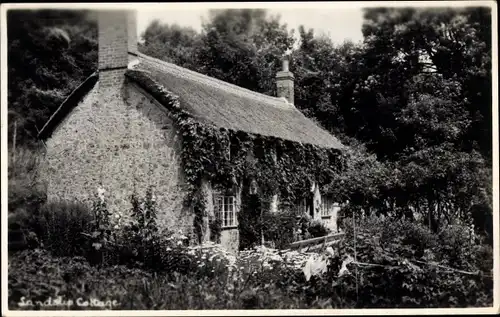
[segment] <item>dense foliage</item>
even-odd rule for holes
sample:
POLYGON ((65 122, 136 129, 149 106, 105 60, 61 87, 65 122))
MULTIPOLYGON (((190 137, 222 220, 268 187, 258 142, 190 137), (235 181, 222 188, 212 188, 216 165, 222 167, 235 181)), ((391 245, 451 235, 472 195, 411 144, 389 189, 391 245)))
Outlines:
POLYGON ((8 207, 11 212, 17 211, 31 213, 38 209, 41 204, 46 200, 45 186, 39 178, 39 169, 41 160, 41 156, 35 150, 24 148, 19 148, 14 151, 9 151, 8 156, 8 207))
MULTIPOLYGON (((202 181, 210 182, 215 190, 235 190, 244 183, 256 182, 257 191, 255 195, 261 202, 260 206, 253 206, 252 210, 242 210, 242 218, 246 212, 263 215, 269 208, 272 195, 279 195, 282 207, 294 205, 309 193, 312 182, 317 182, 321 189, 328 184, 342 165, 342 157, 338 150, 321 148, 308 144, 302 144, 272 137, 268 137, 229 130, 195 120, 190 114, 181 108, 177 97, 156 82, 144 72, 131 70, 126 75, 134 79, 170 110, 169 114, 176 124, 182 137, 182 149, 181 156, 183 168, 190 191, 186 199, 186 205, 193 206, 195 213, 195 230, 200 242, 203 235, 202 221, 207 202, 202 190, 202 181)), ((252 221, 251 217, 246 217, 246 221, 252 221)))
MULTIPOLYGON (((479 245, 472 235, 461 228, 451 228, 439 236, 410 222, 387 219, 367 218, 352 225, 351 219, 346 221, 346 238, 337 247, 325 249, 322 254, 310 254, 293 251, 282 251, 260 247, 233 255, 215 245, 188 247, 184 245, 186 237, 179 234, 161 235, 162 247, 157 249, 160 255, 153 264, 146 258, 136 257, 136 262, 103 262, 93 266, 82 256, 56 258, 48 252, 37 248, 12 254, 9 260, 9 305, 11 309, 85 309, 77 304, 54 306, 54 300, 59 297, 59 303, 71 300, 96 298, 104 302, 116 300, 115 304, 91 309, 213 309, 292 308, 447 307, 490 306, 492 301, 491 248, 479 245), (52 306, 41 307, 38 301, 45 302, 52 297, 52 306), (34 306, 20 307, 18 303, 32 301, 34 306)), ((99 249, 111 252, 110 260, 119 254, 119 249, 109 244, 99 249)), ((140 239, 149 239, 149 233, 144 231, 140 239)), ((123 226, 123 234, 134 233, 123 226)), ((119 239, 117 243, 132 242, 119 239)))
MULTIPOLYGON (((450 226, 436 234, 415 222, 393 218, 364 217, 355 221, 346 218, 342 226, 347 236, 335 249, 329 248, 323 255, 274 250, 262 247, 240 252, 236 256, 213 245, 187 246, 189 239, 181 233, 162 231, 156 226, 156 207, 154 194, 149 190, 143 198, 132 195, 129 216, 124 212, 110 213, 107 208, 107 198, 104 189, 99 187, 91 208, 74 203, 50 203, 42 207, 39 214, 16 213, 10 220, 11 224, 17 224, 27 236, 26 251, 16 252, 11 249, 9 272, 9 304, 12 309, 77 309, 90 308, 76 305, 42 307, 37 301, 45 302, 50 298, 68 304, 68 300, 96 298, 104 302, 91 309, 189 309, 303 308, 406 307, 450 307, 487 306, 492 304, 492 248, 482 244, 478 235, 465 226, 450 226), (30 300, 34 306, 18 306, 30 300), (114 306, 107 301, 119 303, 114 306)), ((273 220, 270 233, 285 235, 292 233, 278 221, 273 220)), ((274 218, 282 218, 286 223, 290 223, 285 214, 276 214, 274 218)))
POLYGON ((70 93, 88 76, 95 71, 97 64, 97 23, 86 11, 54 10, 8 10, 7 15, 8 74, 9 144, 14 143, 14 134, 17 144, 28 145, 35 145, 38 133, 50 116, 70 93))
MULTIPOLYGON (((84 11, 8 11, 8 59, 9 145, 17 147, 9 153, 9 232, 22 232, 24 252, 11 254, 9 272, 9 303, 14 309, 21 297, 45 299, 58 293, 71 298, 108 296, 123 304, 119 309, 430 307, 489 306, 492 302, 492 249, 492 244, 491 73, 491 14, 485 7, 458 9, 366 9, 362 43, 333 44, 329 38, 315 36, 313 30, 298 29, 298 42, 294 45, 293 32, 263 10, 213 10, 201 33, 181 27, 153 22, 146 30, 140 50, 150 55, 265 94, 275 94, 274 75, 280 68, 279 58, 285 50, 292 49, 290 69, 295 73, 295 106, 350 146, 345 156, 315 147, 228 131, 201 124, 179 110, 175 96, 152 83, 149 88, 171 109, 185 141, 182 158, 191 192, 188 202, 195 207, 197 235, 201 237, 204 202, 200 184, 207 180, 226 188, 257 183, 260 192, 244 203, 240 217, 241 244, 249 248, 264 240, 273 242, 275 247, 285 247, 299 230, 307 237, 325 234, 323 227, 297 219, 294 213, 266 214, 272 194, 278 194, 285 211, 307 193, 313 180, 345 206, 340 216, 346 236, 339 248, 308 262, 309 254, 281 254, 276 250, 241 251, 238 259, 219 250, 203 251, 186 247, 188 239, 180 233, 160 232, 155 223, 156 207, 152 191, 144 197, 131 196, 131 218, 109 214, 101 190, 90 208, 73 202, 46 202, 45 190, 37 176, 38 154, 31 148, 42 125, 73 88, 95 70, 97 59, 97 30, 95 21, 84 11)), ((209 227, 216 242, 221 225, 214 221, 209 227)))
MULTIPOLYGON (((473 223, 477 231, 492 239, 491 153, 491 43, 490 12, 485 8, 477 8, 430 10, 409 8, 401 9, 382 9, 366 9, 363 28, 364 40, 362 44, 344 43, 336 46, 328 37, 315 37, 313 30, 299 29, 299 40, 292 52, 291 70, 295 73, 295 105, 351 146, 350 168, 331 183, 329 189, 341 202, 350 201, 352 209, 417 218, 435 230, 454 222, 473 223)), ((189 42, 187 36, 193 30, 184 30, 175 45, 188 47, 194 63, 181 65, 262 93, 273 93, 273 75, 279 68, 278 58, 292 43, 291 35, 277 18, 266 16, 264 11, 238 10, 225 10, 212 12, 200 35, 195 33, 189 42), (262 64, 262 42, 272 46, 275 53, 267 64, 262 64), (255 80, 256 69, 274 72, 255 80)), ((175 32, 167 25, 151 24, 145 34, 163 34, 164 41, 150 37, 144 49, 151 45, 169 47, 173 36, 182 29, 177 27, 175 32)), ((176 62, 168 54, 159 58, 176 62)))

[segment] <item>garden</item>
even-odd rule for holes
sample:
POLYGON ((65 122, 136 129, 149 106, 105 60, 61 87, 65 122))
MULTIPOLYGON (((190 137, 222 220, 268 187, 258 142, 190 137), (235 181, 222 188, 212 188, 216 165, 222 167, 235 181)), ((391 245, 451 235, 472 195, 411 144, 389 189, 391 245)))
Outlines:
MULTIPOLYGON (((277 166, 268 153, 258 162, 250 164, 237 155, 225 158, 226 149, 213 146, 228 141, 240 146, 235 153, 245 154, 253 141, 236 133, 207 129, 179 113, 177 120, 189 145, 183 155, 198 223, 204 206, 194 187, 207 172, 215 180, 221 171, 226 182, 250 172, 268 192, 279 189, 281 195, 304 191, 303 179, 320 177, 322 189, 344 205, 338 216, 338 226, 345 234, 338 243, 313 253, 294 251, 288 247, 300 230, 306 238, 327 234, 322 226, 310 221, 298 222, 295 213, 260 214, 251 206, 240 216, 240 252, 228 253, 215 242, 196 244, 188 233, 158 227, 154 187, 144 195, 133 194, 129 200, 129 209, 119 214, 109 214, 107 190, 97 185, 90 201, 47 200, 45 186, 36 175, 44 148, 36 134, 74 88, 97 69, 98 35, 96 22, 88 11, 48 10, 10 10, 7 15, 8 75, 8 222, 9 226, 8 303, 11 310, 114 309, 121 310, 343 308, 425 308, 484 307, 493 306, 493 238, 492 73, 491 12, 488 7, 442 8, 368 8, 363 12, 363 41, 338 43, 301 25, 296 35, 277 17, 270 16, 266 10, 218 10, 211 12, 202 32, 154 20, 144 31, 140 52, 263 94, 276 95, 275 78, 283 51, 292 50, 290 67, 295 77, 295 107, 335 136, 348 148, 335 165, 330 163, 330 152, 266 138, 261 146, 279 148, 282 165, 277 166), (205 167, 197 158, 206 156, 219 163, 215 171, 205 167), (261 221, 258 227, 250 226, 253 216, 261 221), (64 32, 46 32, 55 28, 64 32)), ((175 106, 175 100, 159 89, 156 96, 175 106)), ((140 75, 129 71, 128 77, 140 75)))
MULTIPOLYGON (((22 231, 22 246, 13 243, 9 249, 9 309, 153 309, 166 310, 189 309, 275 309, 306 308, 463 307, 492 305, 492 248, 464 226, 451 225, 437 234, 411 221, 376 216, 344 217, 341 226, 346 234, 338 244, 311 253, 257 246, 231 254, 215 243, 190 245, 186 233, 161 230, 156 225, 156 210, 154 194, 151 190, 143 197, 131 196, 129 217, 108 213, 104 188, 97 188, 91 206, 82 203, 58 201, 47 202, 35 192, 10 191, 11 195, 17 194, 19 199, 8 200, 16 211, 9 216, 9 234, 22 231)), ((32 181, 18 176, 28 175, 36 156, 18 153, 17 159, 24 167, 17 165, 18 174, 12 176, 13 184, 32 181)))

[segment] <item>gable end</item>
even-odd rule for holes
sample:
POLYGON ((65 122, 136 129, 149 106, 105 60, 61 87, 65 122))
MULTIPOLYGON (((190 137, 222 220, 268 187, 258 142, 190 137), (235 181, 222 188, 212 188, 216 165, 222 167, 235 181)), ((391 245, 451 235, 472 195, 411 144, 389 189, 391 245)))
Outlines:
POLYGON ((80 102, 94 87, 97 82, 99 77, 97 71, 91 75, 74 90, 65 100, 49 119, 39 132, 38 137, 40 139, 45 139, 49 137, 55 129, 64 119, 80 102))

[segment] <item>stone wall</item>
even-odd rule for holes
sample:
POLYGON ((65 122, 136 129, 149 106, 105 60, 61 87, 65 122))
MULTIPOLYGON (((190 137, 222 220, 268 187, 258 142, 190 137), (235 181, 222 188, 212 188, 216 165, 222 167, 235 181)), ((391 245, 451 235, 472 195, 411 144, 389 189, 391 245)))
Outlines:
POLYGON ((326 227, 332 230, 332 232, 337 232, 338 230, 337 221, 338 217, 338 213, 340 209, 340 207, 335 207, 332 213, 329 217, 322 217, 321 219, 326 227))
POLYGON ((75 199, 88 202, 100 184, 105 190, 111 212, 121 211, 126 215, 130 208, 130 196, 134 191, 143 196, 148 186, 152 186, 158 203, 159 211, 158 216, 160 225, 173 229, 185 228, 192 231, 193 218, 192 213, 184 208, 182 203, 185 196, 183 176, 180 166, 180 142, 176 138, 176 132, 172 122, 167 116, 164 109, 133 84, 127 83, 120 89, 99 89, 99 82, 95 87, 55 130, 51 138, 46 141, 47 148, 43 172, 47 181, 48 199, 75 199))
POLYGON ((237 252, 239 249, 239 231, 238 227, 233 229, 223 229, 221 233, 221 245, 226 249, 231 252, 237 252))
MULTIPOLYGON (((233 252, 237 252, 239 249, 239 228, 238 227, 232 228, 223 229, 221 233, 221 245, 229 251, 233 252)), ((236 199, 236 211, 238 215, 241 210, 242 192, 242 185, 240 184, 237 189, 235 197, 236 199)))
MULTIPOLYGON (((203 241, 210 241, 211 237, 209 226, 209 219, 214 219, 215 215, 213 201, 213 197, 214 191, 211 183, 207 180, 202 180, 202 192, 205 199, 207 201, 206 212, 204 216, 204 232, 203 241)), ((237 252, 239 249, 239 230, 236 226, 235 228, 230 228, 222 229, 221 232, 220 242, 223 247, 232 252, 237 252)), ((239 186, 235 196, 236 196, 236 212, 239 213, 241 209, 241 200, 242 188, 243 187, 239 186)))

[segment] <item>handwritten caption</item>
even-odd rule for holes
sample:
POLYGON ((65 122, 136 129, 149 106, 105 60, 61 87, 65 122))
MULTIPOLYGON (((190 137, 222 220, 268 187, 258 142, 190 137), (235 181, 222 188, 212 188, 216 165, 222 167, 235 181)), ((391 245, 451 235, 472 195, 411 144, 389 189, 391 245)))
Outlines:
POLYGON ((73 307, 98 308, 105 309, 111 309, 120 305, 116 300, 103 300, 96 298, 90 298, 86 299, 80 297, 74 300, 72 299, 66 299, 61 296, 58 296, 54 298, 50 297, 43 301, 38 300, 34 301, 30 300, 25 297, 21 297, 20 302, 18 302, 18 306, 22 308, 39 307, 65 307, 69 309, 73 307))

